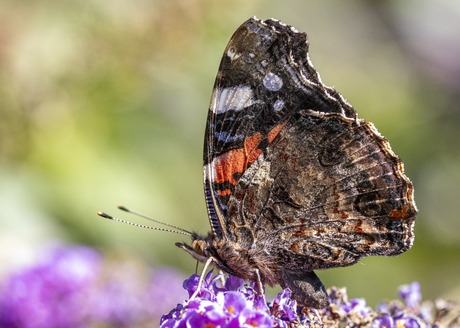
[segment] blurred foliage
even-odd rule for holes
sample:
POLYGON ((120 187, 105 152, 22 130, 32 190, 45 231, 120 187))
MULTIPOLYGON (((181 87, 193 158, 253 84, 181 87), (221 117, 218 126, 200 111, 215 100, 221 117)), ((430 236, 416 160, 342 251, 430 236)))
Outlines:
POLYGON ((219 2, 208 0, 137 1, 115 0, 109 2, 85 0, 15 1, 0 0, 0 194, 0 260, 1 274, 32 259, 41 245, 55 242, 84 243, 103 249, 120 249, 141 254, 154 265, 171 265, 191 273, 196 263, 173 245, 183 236, 140 229, 101 220, 95 214, 98 209, 118 214, 114 207, 119 203, 165 221, 204 233, 209 230, 202 188, 202 143, 209 99, 222 52, 233 31, 250 16, 275 17, 309 34, 311 58, 326 84, 335 86, 355 107, 361 117, 373 122, 390 141, 395 152, 403 158, 408 176, 414 181, 419 214, 416 225, 416 241, 412 250, 396 258, 369 258, 352 267, 319 272, 326 285, 348 286, 350 298, 362 296, 375 301, 387 297, 398 285, 415 280, 420 281, 426 298, 441 296, 460 298, 458 272, 460 268, 460 222, 455 206, 460 197, 460 113, 458 104, 460 87, 459 35, 460 4, 455 1, 403 1, 243 1, 219 2))

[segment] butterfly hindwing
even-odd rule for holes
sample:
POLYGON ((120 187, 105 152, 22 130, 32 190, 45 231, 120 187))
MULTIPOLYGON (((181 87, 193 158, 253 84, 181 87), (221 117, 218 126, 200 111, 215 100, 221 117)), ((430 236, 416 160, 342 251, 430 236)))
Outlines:
POLYGON ((306 271, 353 264, 360 258, 367 255, 396 255, 406 250, 412 245, 413 237, 412 224, 416 210, 412 198, 412 185, 401 170, 402 164, 392 151, 387 141, 379 135, 372 125, 362 120, 347 119, 338 114, 323 114, 310 111, 301 111, 289 121, 279 133, 276 139, 240 179, 228 203, 228 224, 236 239, 244 247, 249 247, 253 244, 265 250, 291 270, 306 271), (254 237, 248 240, 246 230, 238 227, 251 227, 254 237))

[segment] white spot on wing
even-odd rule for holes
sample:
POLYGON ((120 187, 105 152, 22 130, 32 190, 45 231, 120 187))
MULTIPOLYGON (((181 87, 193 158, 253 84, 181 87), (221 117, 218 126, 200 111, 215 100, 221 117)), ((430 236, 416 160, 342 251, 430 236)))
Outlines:
POLYGON ((230 47, 227 51, 227 55, 230 59, 232 61, 239 58, 241 55, 241 53, 237 53, 235 49, 232 47, 230 47))
POLYGON ((214 161, 217 160, 214 158, 212 162, 204 166, 204 173, 205 175, 211 182, 214 181, 214 180, 217 175, 217 173, 215 169, 215 165, 214 161))
POLYGON ((266 74, 263 80, 263 83, 264 87, 270 91, 279 91, 283 85, 283 82, 281 78, 277 75, 271 72, 270 72, 266 74))
POLYGON ((229 110, 239 111, 256 103, 259 103, 254 98, 254 93, 250 86, 244 85, 240 85, 238 86, 230 87, 222 89, 216 89, 214 93, 211 106, 211 110, 216 114, 224 113, 229 110))
POLYGON ((279 99, 277 100, 276 100, 273 106, 273 109, 277 112, 282 110, 284 106, 284 101, 279 99))

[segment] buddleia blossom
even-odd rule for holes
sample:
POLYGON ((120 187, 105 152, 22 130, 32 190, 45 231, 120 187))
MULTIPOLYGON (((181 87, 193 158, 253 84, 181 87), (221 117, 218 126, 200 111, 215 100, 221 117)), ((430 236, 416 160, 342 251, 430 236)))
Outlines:
POLYGON ((193 275, 184 281, 176 272, 170 269, 152 269, 138 261, 108 257, 89 247, 77 246, 55 249, 32 265, 16 272, 0 282, 0 328, 107 327, 156 327, 160 323, 161 327, 212 327, 216 328, 255 327, 383 327, 391 328, 411 327, 460 327, 459 306, 452 302, 441 300, 433 302, 422 301, 420 285, 416 282, 399 287, 399 299, 381 303, 374 309, 368 306, 363 298, 348 299, 345 288, 328 288, 330 306, 320 310, 302 308, 292 299, 290 289, 284 289, 271 301, 267 302, 255 282, 246 282, 233 276, 213 275, 212 271, 206 275, 195 298, 190 299, 199 286, 199 275, 193 275))
MULTIPOLYGON (((345 288, 328 288, 330 305, 323 309, 318 310, 299 307, 292 297, 289 289, 282 290, 273 301, 266 304, 254 282, 243 283, 241 279, 230 276, 225 279, 220 275, 213 277, 211 271, 204 279, 200 290, 196 297, 191 300, 186 300, 161 319, 161 328, 202 327, 305 327, 366 327, 375 328, 458 327, 460 320, 458 316, 459 308, 448 302, 429 302, 421 303, 420 285, 416 282, 401 286, 399 290, 399 299, 382 303, 375 309, 368 306, 365 299, 361 298, 348 299, 345 288)), ((196 291, 199 279, 198 275, 193 275, 182 284, 188 292, 190 297, 196 291)))
POLYGON ((79 247, 71 249, 58 249, 40 263, 12 275, 2 286, 0 300, 0 327, 51 327, 55 326, 70 327, 77 327, 79 323, 79 318, 85 310, 81 307, 82 303, 81 298, 88 293, 87 287, 98 275, 101 262, 101 258, 99 254, 91 249, 84 247, 79 247))
MULTIPOLYGON (((212 271, 210 271, 204 279, 200 290, 196 297, 185 304, 180 304, 168 314, 161 319, 161 327, 165 328, 180 327, 269 327, 272 323, 272 319, 269 314, 267 305, 266 305, 262 296, 255 291, 254 283, 250 283, 245 285, 243 280, 230 275, 222 284, 222 276, 218 276, 212 277, 212 271)), ((188 292, 190 297, 197 290, 199 279, 199 275, 193 275, 182 284, 188 292)))
POLYGON ((174 305, 177 298, 186 296, 180 285, 183 278, 173 270, 167 269, 152 270, 143 264, 124 258, 107 258, 94 249, 82 246, 60 247, 52 250, 32 265, 12 274, 0 283, 0 327, 5 328, 13 327, 17 328, 90 327, 157 327, 161 315, 174 305))

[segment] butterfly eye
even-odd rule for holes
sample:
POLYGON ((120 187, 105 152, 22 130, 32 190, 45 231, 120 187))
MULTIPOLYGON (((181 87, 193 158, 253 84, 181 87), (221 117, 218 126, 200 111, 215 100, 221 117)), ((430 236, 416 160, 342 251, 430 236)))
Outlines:
POLYGON ((202 256, 206 256, 205 252, 207 254, 205 245, 206 244, 203 240, 194 240, 192 243, 192 248, 195 253, 202 256))

